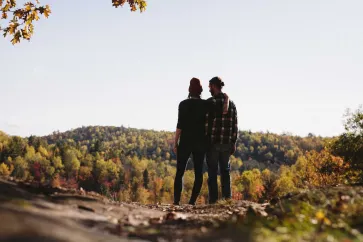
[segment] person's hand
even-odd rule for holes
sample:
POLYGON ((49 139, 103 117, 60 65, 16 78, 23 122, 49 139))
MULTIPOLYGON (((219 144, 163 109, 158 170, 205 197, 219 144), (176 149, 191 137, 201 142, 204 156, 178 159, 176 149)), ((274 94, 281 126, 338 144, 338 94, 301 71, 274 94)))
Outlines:
POLYGON ((233 155, 236 151, 236 144, 233 144, 231 148, 231 152, 230 155, 233 155))
POLYGON ((229 97, 225 92, 224 94, 225 100, 223 106, 223 115, 227 115, 228 114, 229 104, 229 97))
POLYGON ((177 144, 175 144, 173 150, 176 155, 177 153, 177 147, 178 149, 177 144))

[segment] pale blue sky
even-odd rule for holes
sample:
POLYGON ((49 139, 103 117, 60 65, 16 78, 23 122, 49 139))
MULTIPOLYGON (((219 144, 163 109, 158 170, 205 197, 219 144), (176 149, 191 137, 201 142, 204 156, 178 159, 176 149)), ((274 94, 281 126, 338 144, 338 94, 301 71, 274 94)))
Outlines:
POLYGON ((288 132, 299 135, 306 135, 310 132, 326 136, 337 135, 343 131, 342 116, 346 108, 356 109, 363 101, 363 0, 232 0, 228 1, 206 0, 150 0, 146 13, 130 13, 128 9, 114 9, 109 1, 78 1, 50 1, 53 13, 49 19, 37 22, 34 36, 31 41, 12 46, 7 39, 0 38, 0 96, 1 100, 0 129, 10 134, 26 136, 31 134, 44 135, 56 130, 63 131, 85 125, 110 125, 173 131, 176 125, 178 103, 186 97, 190 77, 199 77, 203 82, 204 89, 203 98, 209 98, 208 80, 217 75, 221 76, 227 84, 225 90, 236 103, 239 114, 239 129, 255 131, 288 132))

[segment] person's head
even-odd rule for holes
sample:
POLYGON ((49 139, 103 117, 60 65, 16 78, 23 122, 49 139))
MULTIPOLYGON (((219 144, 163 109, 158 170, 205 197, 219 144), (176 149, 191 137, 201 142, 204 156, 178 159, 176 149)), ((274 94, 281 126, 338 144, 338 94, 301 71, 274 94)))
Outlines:
POLYGON ((198 78, 194 78, 194 77, 190 80, 189 91, 189 97, 198 98, 200 98, 201 94, 203 90, 200 80, 198 78))
POLYGON ((214 96, 220 93, 224 85, 224 83, 221 79, 220 77, 213 77, 209 82, 209 90, 212 96, 214 96))

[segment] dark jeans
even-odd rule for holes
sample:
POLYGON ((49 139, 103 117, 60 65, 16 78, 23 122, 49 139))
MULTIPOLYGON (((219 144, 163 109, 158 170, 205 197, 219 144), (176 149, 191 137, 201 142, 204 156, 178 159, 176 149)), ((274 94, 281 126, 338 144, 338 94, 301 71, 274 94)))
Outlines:
POLYGON ((208 177, 209 199, 209 203, 213 203, 217 202, 218 198, 218 187, 217 182, 218 168, 219 164, 221 179, 222 193, 222 197, 226 199, 231 198, 231 192, 230 169, 230 163, 229 161, 231 149, 231 144, 213 144, 209 149, 207 153, 208 177))
POLYGON ((193 155, 194 171, 195 175, 195 179, 191 197, 189 203, 194 205, 196 201, 201 189, 203 181, 203 165, 205 154, 205 149, 201 147, 195 147, 179 146, 177 152, 177 169, 174 184, 174 203, 179 204, 183 185, 183 177, 185 170, 187 166, 188 160, 191 154, 193 155))

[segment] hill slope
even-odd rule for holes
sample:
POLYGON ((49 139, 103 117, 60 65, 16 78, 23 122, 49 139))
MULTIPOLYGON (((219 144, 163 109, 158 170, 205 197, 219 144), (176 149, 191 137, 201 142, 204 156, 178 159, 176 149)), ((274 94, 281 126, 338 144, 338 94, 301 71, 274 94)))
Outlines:
MULTIPOLYGON (((171 132, 133 129, 134 128, 102 126, 88 126, 61 133, 56 131, 51 135, 44 137, 49 144, 61 143, 66 143, 80 147, 87 146, 89 151, 99 151, 104 152, 110 157, 124 155, 136 155, 140 158, 144 157, 149 159, 158 160, 172 160, 177 158, 172 149, 175 135, 171 132)), ((254 133, 247 131, 240 131, 238 136, 237 149, 235 156, 245 162, 251 161, 256 161, 257 163, 250 162, 253 168, 257 167, 261 169, 267 167, 275 171, 282 164, 290 165, 294 163, 299 155, 301 155, 306 151, 314 150, 319 151, 323 148, 325 143, 329 138, 318 137, 310 134, 308 137, 302 137, 285 134, 281 135, 270 133, 254 133)))

